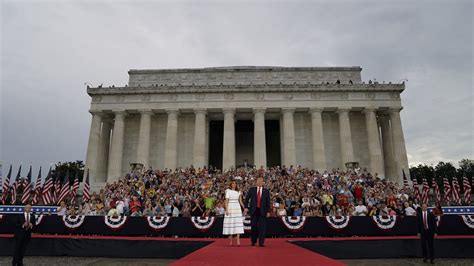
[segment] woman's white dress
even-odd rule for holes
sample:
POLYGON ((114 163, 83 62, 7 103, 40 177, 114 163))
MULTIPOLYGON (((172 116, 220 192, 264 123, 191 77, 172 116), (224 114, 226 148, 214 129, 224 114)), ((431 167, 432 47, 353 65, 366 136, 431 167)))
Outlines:
POLYGON ((224 215, 223 230, 223 234, 228 235, 243 234, 244 232, 243 217, 241 207, 239 201, 240 196, 240 192, 229 189, 227 189, 225 193, 225 198, 228 199, 228 215, 224 215))

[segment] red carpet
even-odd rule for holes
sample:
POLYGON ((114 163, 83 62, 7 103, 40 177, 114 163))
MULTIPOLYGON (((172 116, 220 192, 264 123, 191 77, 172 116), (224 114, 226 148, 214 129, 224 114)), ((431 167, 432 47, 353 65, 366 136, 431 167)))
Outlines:
POLYGON ((229 239, 216 239, 215 242, 184 257, 171 264, 172 266, 187 265, 224 265, 228 266, 235 265, 324 265, 346 265, 338 261, 321 255, 320 255, 287 242, 288 239, 267 239, 263 248, 250 246, 249 239, 242 239, 240 247, 229 247, 229 239))

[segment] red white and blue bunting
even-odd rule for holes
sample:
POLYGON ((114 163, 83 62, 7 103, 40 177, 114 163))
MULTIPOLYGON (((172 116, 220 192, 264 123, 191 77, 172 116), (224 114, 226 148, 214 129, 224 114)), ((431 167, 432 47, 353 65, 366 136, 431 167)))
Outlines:
POLYGON ((325 218, 327 222, 330 227, 336 230, 341 230, 343 229, 349 224, 350 220, 350 216, 326 216, 325 218))
POLYGON ((195 228, 203 232, 208 230, 213 226, 215 219, 215 217, 203 217, 205 218, 199 217, 193 217, 195 216, 191 217, 191 221, 195 228))
POLYGON ((248 233, 249 232, 251 231, 251 217, 249 216, 245 216, 243 221, 244 225, 244 231, 248 233))
POLYGON ((45 215, 41 214, 35 214, 35 220, 36 226, 40 225, 43 219, 43 216, 45 215))
POLYGON ((153 229, 158 231, 165 228, 168 224, 170 219, 170 217, 166 216, 147 216, 149 217, 145 217, 149 226, 153 229))
POLYGON ((472 229, 474 229, 474 215, 461 215, 463 221, 466 226, 472 229))
POLYGON ((80 227, 83 223, 85 219, 85 216, 83 215, 71 216, 73 215, 65 215, 61 217, 65 226, 70 229, 76 229, 80 227))
POLYGON ((104 216, 104 221, 107 226, 113 230, 119 230, 125 224, 127 220, 127 216, 104 216))
POLYGON ((392 229, 395 225, 397 220, 397 216, 372 216, 373 221, 374 221, 378 228, 385 230, 387 230, 392 229))
POLYGON ((293 232, 297 232, 303 229, 304 226, 306 221, 306 217, 302 216, 285 216, 281 217, 281 219, 282 222, 287 229, 293 232))

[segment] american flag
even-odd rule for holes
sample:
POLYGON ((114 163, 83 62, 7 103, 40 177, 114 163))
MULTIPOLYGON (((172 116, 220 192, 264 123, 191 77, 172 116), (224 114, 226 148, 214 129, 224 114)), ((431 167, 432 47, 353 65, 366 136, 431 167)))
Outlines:
POLYGON ((7 178, 3 180, 2 191, 2 196, 1 200, 2 204, 5 204, 6 202, 8 192, 9 193, 11 173, 12 171, 12 165, 10 165, 9 171, 6 177, 7 178))
POLYGON ((413 179, 413 187, 414 195, 415 199, 417 199, 419 203, 421 200, 420 193, 419 191, 417 179, 415 179, 417 178, 413 179))
POLYGON ((79 188, 79 186, 78 171, 77 169, 75 176, 73 185, 71 191, 71 204, 73 204, 74 205, 76 201, 76 197, 77 191, 79 188))
POLYGON ((52 195, 53 191, 53 179, 51 175, 51 166, 49 170, 49 171, 44 183, 42 193, 42 199, 44 204, 47 205, 53 203, 52 195))
POLYGON ((464 192, 463 199, 464 197, 464 202, 466 205, 470 205, 471 201, 471 185, 467 177, 465 175, 463 178, 463 184, 464 192))
POLYGON ((90 193, 89 176, 89 168, 87 171, 87 174, 83 189, 83 202, 86 202, 90 200, 90 193))
POLYGON ((454 200, 456 204, 461 205, 460 188, 457 178, 458 177, 453 177, 453 182, 452 180, 453 188, 453 200, 454 200))
POLYGON ((17 193, 18 188, 18 184, 21 174, 21 166, 22 168, 21 164, 17 173, 17 175, 13 184, 12 188, 11 203, 14 204, 16 203, 17 193))
POLYGON ((39 198, 40 198, 41 192, 41 171, 42 167, 40 167, 39 172, 37 178, 35 182, 34 193, 32 203, 34 206, 37 203, 39 198))
POLYGON ((53 202, 58 204, 59 203, 58 201, 61 188, 61 182, 60 171, 58 168, 56 176, 54 183, 54 187, 52 196, 53 202))
POLYGON ((451 195, 452 193, 451 186, 447 178, 445 177, 443 178, 444 194, 444 200, 446 205, 450 205, 449 204, 451 200, 451 195))
POLYGON ((58 199, 58 201, 56 202, 60 203, 60 202, 65 200, 69 193, 70 189, 69 171, 69 169, 68 169, 62 185, 61 188, 58 199))
POLYGON ((436 203, 440 203, 441 201, 441 196, 439 187, 435 179, 435 177, 433 177, 432 181, 432 185, 436 200, 436 203))
POLYGON ((25 204, 29 203, 29 201, 31 193, 31 180, 32 170, 32 166, 30 165, 29 171, 26 178, 23 182, 23 192, 21 200, 23 204, 25 204))
POLYGON ((428 204, 429 198, 428 196, 430 188, 426 179, 424 177, 423 179, 422 196, 422 203, 424 203, 428 204))

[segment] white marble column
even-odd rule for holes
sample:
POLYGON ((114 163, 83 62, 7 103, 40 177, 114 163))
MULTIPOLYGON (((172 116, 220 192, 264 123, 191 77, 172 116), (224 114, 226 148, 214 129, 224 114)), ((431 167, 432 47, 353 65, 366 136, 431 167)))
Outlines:
POLYGON ((84 175, 86 175, 88 168, 90 174, 91 182, 96 182, 97 176, 98 149, 99 146, 101 125, 102 120, 102 116, 100 112, 90 111, 92 117, 89 137, 87 149, 85 168, 84 175))
POLYGON ((209 117, 206 118, 205 135, 206 133, 205 140, 205 155, 204 159, 205 161, 205 165, 208 166, 209 164, 209 148, 210 134, 209 130, 210 125, 210 121, 209 117))
POLYGON ((322 113, 323 109, 319 108, 310 108, 310 112, 312 121, 312 135, 313 165, 314 169, 321 170, 326 170, 327 168, 326 163, 326 159, 324 141, 323 131, 322 118, 322 113))
POLYGON ((102 127, 101 131, 99 145, 98 154, 97 179, 96 177, 97 182, 103 183, 107 182, 107 172, 109 156, 110 140, 112 126, 112 122, 108 117, 107 120, 104 116, 102 123, 102 127))
POLYGON ((222 110, 224 114, 224 122, 223 145, 223 164, 222 168, 224 172, 225 171, 231 168, 235 168, 236 159, 235 136, 235 108, 227 108, 222 110))
POLYGON ((284 159, 283 163, 286 167, 290 167, 291 165, 296 166, 296 149, 295 138, 294 121, 293 116, 296 108, 282 108, 283 120, 283 135, 284 133, 283 141, 284 159))
POLYGON ((369 155, 370 163, 370 173, 374 174, 377 173, 381 177, 385 177, 384 165, 383 164, 382 151, 380 143, 379 132, 376 116, 375 109, 366 107, 364 111, 366 120, 366 124, 368 140, 369 155))
POLYGON ((175 109, 170 109, 166 110, 168 115, 167 126, 166 138, 165 151, 165 156, 164 167, 174 171, 177 167, 177 144, 178 138, 177 140, 178 130, 178 116, 179 110, 175 109))
POLYGON ((408 179, 410 180, 407 155, 404 136, 402 126, 400 115, 401 108, 391 108, 389 112, 390 116, 390 120, 392 132, 393 144, 395 160, 396 164, 397 180, 399 184, 403 184, 403 178, 402 171, 403 169, 408 179))
POLYGON ((145 169, 149 167, 149 157, 150 139, 151 117, 153 113, 151 110, 139 110, 140 114, 141 114, 139 134, 137 153, 137 157, 136 162, 143 164, 145 169))
POLYGON ((122 177, 122 165, 123 151, 124 137, 125 119, 126 111, 115 111, 115 115, 111 148, 109 160, 108 173, 108 178, 107 182, 111 183, 117 180, 122 177))
POLYGON ((259 169, 262 165, 265 169, 267 166, 266 145, 265 128, 265 108, 253 108, 254 118, 254 165, 259 169))
POLYGON ((382 145, 384 161, 385 169, 385 174, 388 179, 395 181, 397 180, 397 175, 395 163, 393 145, 392 132, 391 132, 389 116, 384 114, 380 116, 379 121, 381 126, 382 140, 382 145))
POLYGON ((352 145, 351 129, 349 115, 349 109, 338 109, 339 119, 340 140, 341 144, 342 166, 345 170, 345 163, 350 162, 354 162, 353 143, 352 145))
POLYGON ((193 148, 194 158, 193 163, 195 168, 202 168, 206 163, 206 119, 207 109, 194 109, 195 117, 195 121, 194 144, 194 150, 193 148))

